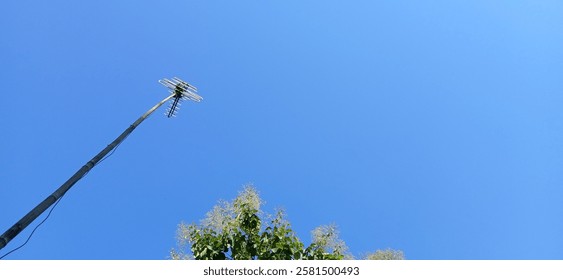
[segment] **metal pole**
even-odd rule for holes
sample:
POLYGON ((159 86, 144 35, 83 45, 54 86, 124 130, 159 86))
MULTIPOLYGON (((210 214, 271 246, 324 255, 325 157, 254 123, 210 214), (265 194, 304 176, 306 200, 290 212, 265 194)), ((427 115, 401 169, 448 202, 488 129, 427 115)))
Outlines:
POLYGON ((163 104, 175 96, 175 94, 172 94, 154 106, 139 118, 105 148, 90 160, 54 192, 39 204, 4 233, 0 237, 0 249, 4 248, 6 245, 24 229, 59 199, 77 182, 111 151, 117 147, 134 129, 157 109, 163 104))

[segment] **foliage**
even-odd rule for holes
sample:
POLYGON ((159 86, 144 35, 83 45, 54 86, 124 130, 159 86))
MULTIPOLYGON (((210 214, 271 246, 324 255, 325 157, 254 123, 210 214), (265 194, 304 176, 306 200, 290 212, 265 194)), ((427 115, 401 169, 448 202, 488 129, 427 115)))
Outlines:
MULTIPOLYGON (((335 225, 321 226, 312 231, 312 242, 309 246, 305 247, 290 226, 289 222, 285 219, 283 211, 279 210, 273 215, 265 214, 259 209, 263 203, 254 187, 247 185, 232 202, 220 201, 212 210, 208 212, 205 219, 199 225, 181 223, 177 229, 178 248, 171 251, 170 258, 175 259, 220 260, 338 260, 352 258, 348 251, 346 244, 339 238, 339 234, 335 225), (188 246, 191 253, 186 253, 188 246)), ((374 255, 381 255, 378 250, 374 255)))
POLYGON ((405 259, 404 254, 403 252, 399 250, 387 249, 385 250, 378 250, 375 252, 367 255, 366 259, 371 260, 403 260, 405 259))
POLYGON ((194 224, 180 224, 177 232, 180 249, 171 251, 171 259, 189 259, 190 255, 185 253, 185 247, 189 245, 194 258, 205 260, 252 260, 256 259, 267 260, 317 259, 343 259, 346 248, 344 242, 338 239, 338 234, 334 226, 319 227, 313 231, 313 243, 305 248, 290 226, 289 222, 285 219, 283 211, 278 210, 273 217, 266 215, 260 211, 260 207, 263 203, 254 187, 248 186, 231 202, 221 202, 213 208, 199 226, 194 224))

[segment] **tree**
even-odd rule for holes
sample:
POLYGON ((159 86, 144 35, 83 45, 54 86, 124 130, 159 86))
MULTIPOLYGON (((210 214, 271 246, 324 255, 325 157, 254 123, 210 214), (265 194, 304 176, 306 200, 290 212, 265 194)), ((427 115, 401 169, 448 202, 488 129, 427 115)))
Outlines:
POLYGON ((339 237, 338 231, 335 225, 321 226, 312 231, 312 243, 306 248, 291 228, 281 209, 273 215, 261 212, 260 207, 263 203, 254 187, 247 185, 232 202, 220 201, 206 216, 200 225, 180 223, 177 232, 178 248, 171 251, 171 259, 226 260, 335 260, 351 258, 346 245, 339 237), (191 254, 185 252, 188 246, 191 254))

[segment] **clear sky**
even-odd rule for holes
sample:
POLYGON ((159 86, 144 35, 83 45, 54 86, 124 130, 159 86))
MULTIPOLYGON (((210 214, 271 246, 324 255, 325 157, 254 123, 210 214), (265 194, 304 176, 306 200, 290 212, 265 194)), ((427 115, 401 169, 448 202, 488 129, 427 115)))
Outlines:
MULTIPOLYGON (((47 222, 38 229, 27 245, 5 259, 166 259, 175 242, 176 225, 182 221, 198 222, 219 199, 233 199, 246 183, 253 183, 267 202, 265 210, 284 208, 295 231, 308 244, 313 227, 335 222, 354 256, 385 248, 402 249, 408 259, 563 259, 563 5, 561 1, 241 1, 53 1, 6 1, 0 13, 0 128, 0 232, 4 232, 169 92, 157 80, 177 76, 198 87, 203 103, 185 103, 176 119, 166 119, 163 107, 143 123, 110 158, 99 165, 67 193, 47 222)), ((1 255, 23 243, 43 215, 1 251, 1 255)))

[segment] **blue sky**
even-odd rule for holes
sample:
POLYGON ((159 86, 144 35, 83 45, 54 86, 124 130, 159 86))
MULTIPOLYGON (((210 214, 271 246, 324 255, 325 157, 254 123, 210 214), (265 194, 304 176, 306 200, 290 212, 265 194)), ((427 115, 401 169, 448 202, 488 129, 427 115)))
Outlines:
MULTIPOLYGON (((102 163, 71 189, 26 246, 5 259, 165 259, 175 244, 174 235, 178 222, 198 222, 219 199, 233 199, 244 184, 253 183, 267 202, 266 209, 284 208, 297 234, 308 244, 313 227, 335 222, 354 256, 388 247, 403 250, 408 259, 563 259, 563 79, 563 4, 559 1, 76 1, 47 1, 7 1, 0 16, 0 85, 1 97, 0 231, 5 231, 54 190, 168 92, 156 80, 175 75, 197 86, 204 102, 185 104, 176 119, 166 119, 163 107, 137 129, 110 158, 102 163)), ((0 252, 5 253, 23 243, 39 218, 0 252)))

